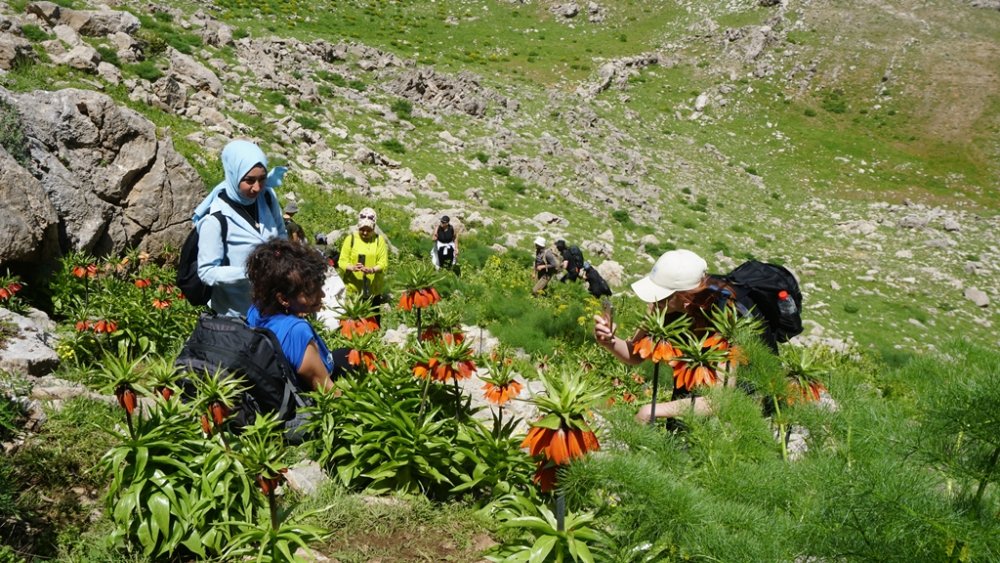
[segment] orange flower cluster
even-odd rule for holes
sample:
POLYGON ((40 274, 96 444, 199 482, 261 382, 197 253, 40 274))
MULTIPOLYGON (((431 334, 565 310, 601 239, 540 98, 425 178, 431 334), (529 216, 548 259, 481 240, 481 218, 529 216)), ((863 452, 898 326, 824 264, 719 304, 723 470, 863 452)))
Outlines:
POLYGON ((799 401, 806 402, 818 401, 822 392, 827 390, 819 381, 809 381, 804 385, 796 381, 789 382, 788 395, 786 400, 787 404, 792 405, 799 401))
POLYGON ((575 428, 567 429, 561 427, 556 430, 534 425, 520 447, 529 447, 529 454, 533 456, 542 455, 535 473, 532 479, 534 483, 538 484, 543 492, 550 492, 556 484, 556 471, 558 466, 567 464, 573 459, 579 458, 588 452, 600 450, 600 446, 595 434, 591 431, 586 431, 575 428))
POLYGON ((530 456, 544 455, 545 459, 559 465, 566 465, 573 459, 579 458, 589 451, 596 451, 600 449, 599 443, 594 432, 581 430, 576 428, 568 429, 560 428, 556 430, 538 426, 531 428, 520 447, 528 447, 530 456))
POLYGON ((90 264, 86 266, 77 266, 73 267, 72 271, 72 275, 78 278, 92 278, 96 276, 98 271, 96 264, 90 264))
POLYGON ((223 403, 217 401, 210 404, 208 408, 208 415, 201 415, 201 425, 203 430, 207 435, 212 433, 212 423, 217 428, 223 424, 231 412, 223 403))
POLYGON ((504 385, 495 385, 489 382, 485 383, 483 389, 485 393, 485 398, 490 402, 499 406, 503 405, 511 399, 517 396, 524 387, 517 380, 512 380, 504 385))
POLYGON ((371 332, 377 331, 380 327, 373 317, 364 319, 340 319, 339 322, 342 336, 349 339, 355 335, 362 335, 371 332))
POLYGON ((133 413, 137 404, 137 396, 134 390, 126 386, 122 386, 115 390, 115 394, 121 407, 131 416, 133 413))
POLYGON ((637 353, 643 360, 651 358, 654 363, 665 361, 669 361, 681 355, 680 351, 666 341, 660 341, 655 343, 648 335, 634 343, 632 353, 637 353))
POLYGON ((475 363, 471 360, 464 360, 452 363, 442 363, 439 358, 435 356, 424 362, 418 362, 413 368, 413 373, 415 377, 422 379, 429 376, 436 381, 445 382, 451 379, 460 380, 470 377, 476 369, 475 363))
POLYGON ((406 311, 411 311, 414 307, 419 308, 424 308, 441 301, 441 297, 433 287, 428 287, 415 290, 407 290, 402 293, 398 305, 399 308, 406 311))
POLYGON ((348 354, 348 363, 353 366, 359 366, 363 363, 368 371, 371 372, 376 369, 376 359, 373 353, 366 351, 362 351, 352 348, 348 354))
POLYGON ((171 306, 171 301, 166 299, 162 299, 154 298, 152 302, 153 307, 160 310, 168 308, 171 306))
POLYGON ((711 385, 717 381, 717 370, 701 364, 694 365, 681 361, 677 361, 673 367, 673 373, 675 380, 675 387, 689 390, 698 385, 705 384, 711 385))
POLYGON ((150 286, 152 282, 148 279, 143 278, 139 278, 134 281, 134 286, 140 289, 144 289, 150 286))
POLYGON ((17 293, 23 289, 23 285, 18 282, 12 282, 5 287, 0 288, 0 300, 5 300, 13 296, 17 293))
POLYGON ((112 333, 116 331, 118 327, 117 322, 110 320, 99 320, 95 322, 88 319, 79 321, 75 324, 75 328, 79 333, 87 330, 91 330, 96 333, 112 333))
POLYGON ((161 395, 165 400, 169 400, 174 393, 173 389, 169 387, 165 386, 156 387, 156 391, 161 394, 161 395))
POLYGON ((433 327, 427 329, 422 332, 419 338, 420 341, 428 341, 440 338, 445 343, 451 345, 464 342, 465 336, 463 332, 442 333, 440 329, 433 327))

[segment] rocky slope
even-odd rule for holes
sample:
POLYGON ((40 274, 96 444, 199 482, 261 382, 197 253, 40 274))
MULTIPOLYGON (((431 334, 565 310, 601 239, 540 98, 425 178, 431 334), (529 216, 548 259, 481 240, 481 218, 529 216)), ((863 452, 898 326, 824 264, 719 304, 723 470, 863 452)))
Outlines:
MULTIPOLYGON (((293 169, 286 199, 319 192, 342 204, 369 200, 408 212, 411 230, 427 230, 442 210, 472 233, 496 234, 497 249, 526 246, 536 234, 572 239, 621 291, 662 249, 679 245, 704 253, 715 271, 725 271, 749 256, 784 261, 803 281, 811 339, 864 340, 879 332, 900 334, 899 345, 917 349, 940 335, 973 330, 994 341, 1000 285, 996 185, 1000 175, 1000 76, 992 62, 1000 52, 1000 18, 991 6, 870 2, 849 11, 807 1, 779 2, 682 3, 674 21, 664 23, 657 39, 618 56, 586 55, 575 70, 564 62, 547 69, 505 74, 503 52, 494 66, 431 65, 397 47, 351 39, 272 33, 235 13, 208 3, 112 3, 71 10, 49 2, 30 3, 22 10, 3 4, 0 22, 0 68, 7 70, 0 95, 4 117, 24 132, 25 157, 4 143, 0 196, 9 204, 0 217, 0 263, 20 267, 72 251, 117 252, 132 245, 155 250, 182 240, 188 214, 211 176, 221 147, 232 137, 254 137, 293 169), (940 161, 948 150, 976 152, 972 167, 940 161), (894 124, 896 114, 905 112, 909 122, 894 124), (43 76, 45 94, 30 73, 43 76)), ((630 4, 586 4, 487 4, 495 11, 521 9, 550 35, 562 28, 571 40, 614 27, 646 23, 622 17, 630 4)), ((456 34, 491 17, 472 15, 469 2, 449 4, 442 24, 456 34)), ((345 216, 333 216, 326 228, 345 227, 345 216)), ((288 17, 307 26, 314 13, 288 17)))

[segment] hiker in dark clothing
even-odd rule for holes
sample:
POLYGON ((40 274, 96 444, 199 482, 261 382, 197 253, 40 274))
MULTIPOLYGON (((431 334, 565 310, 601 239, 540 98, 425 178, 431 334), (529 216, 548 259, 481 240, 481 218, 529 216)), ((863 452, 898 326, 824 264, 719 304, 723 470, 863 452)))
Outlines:
POLYGON ((572 281, 577 281, 580 277, 580 272, 584 263, 583 255, 578 246, 568 246, 564 240, 557 240, 555 244, 556 248, 559 252, 562 260, 561 265, 565 273, 560 280, 561 282, 572 281))
POLYGON ((458 250, 458 240, 454 226, 451 225, 449 215, 441 216, 440 223, 435 230, 433 237, 435 242, 434 249, 436 259, 435 268, 449 268, 453 265, 457 258, 458 250))
POLYGON ((588 262, 584 262, 583 268, 580 271, 580 277, 588 283, 588 290, 594 297, 599 298, 603 296, 611 296, 612 292, 607 283, 597 270, 588 262))
POLYGON ((558 269, 559 262, 555 254, 552 249, 546 246, 545 239, 540 236, 534 239, 535 250, 534 271, 534 277, 536 281, 532 290, 533 295, 539 295, 545 288, 558 269))

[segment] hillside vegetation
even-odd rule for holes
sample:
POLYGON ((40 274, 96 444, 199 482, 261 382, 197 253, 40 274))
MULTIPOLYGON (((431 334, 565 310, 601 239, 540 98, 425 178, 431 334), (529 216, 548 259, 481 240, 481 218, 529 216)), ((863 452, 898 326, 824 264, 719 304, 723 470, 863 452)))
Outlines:
MULTIPOLYGON (((251 137, 291 172, 279 195, 299 202, 298 223, 334 240, 353 224, 357 208, 372 205, 393 245, 393 303, 408 286, 404 276, 427 258, 430 228, 444 212, 462 226, 461 274, 435 280, 444 299, 424 321, 497 337, 497 355, 477 354, 474 361, 532 384, 522 399, 574 393, 572 423, 595 429, 603 447, 557 474, 569 510, 568 533, 554 531, 555 495, 538 491, 531 476, 547 459, 529 456, 515 428, 478 423, 457 382, 428 388, 416 378, 412 312, 387 310, 384 327, 401 328, 405 347, 323 333, 329 341, 377 354, 379 369, 339 384, 337 397, 317 397, 317 426, 307 445, 285 449, 267 423, 239 440, 198 421, 200 407, 152 397, 197 312, 170 292, 173 257, 68 255, 45 293, 60 335, 58 376, 108 396, 134 386, 150 413, 136 431, 121 409, 81 397, 70 402, 0 463, 1 557, 76 561, 238 559, 260 546, 259 560, 288 560, 278 545, 292 536, 341 561, 496 560, 533 560, 661 561, 990 561, 1000 559, 997 488, 1000 262, 1000 11, 957 1, 613 1, 577 5, 546 1, 235 0, 152 2, 116 2, 139 17, 143 60, 120 61, 109 37, 83 38, 120 71, 118 79, 53 63, 44 44, 61 39, 44 25, 21 25, 37 56, 0 77, 0 85, 12 91, 96 89, 149 118, 197 170, 207 189, 222 178, 218 152, 231 137, 251 137), (614 284, 617 320, 627 333, 642 321, 641 305, 628 288, 664 250, 685 247, 707 257, 711 271, 726 272, 750 257, 786 265, 802 282, 806 331, 775 358, 742 334, 732 336, 751 359, 739 372, 757 391, 705 390, 721 407, 715 417, 687 417, 671 431, 634 424, 635 403, 647 402, 656 367, 623 367, 593 344, 590 318, 600 306, 576 284, 555 284, 541 300, 530 297, 530 243, 536 235, 577 243, 614 284), (216 73, 225 91, 210 101, 205 93, 171 109, 154 95, 176 49, 216 73), (335 480, 312 497, 260 495, 254 478, 306 459, 316 461, 335 480), (790 389, 787 378, 824 387, 824 401, 806 403, 790 389), (156 494, 196 489, 183 516, 156 494), (123 326, 103 334, 86 324, 97 312, 123 326), (283 537, 268 536, 268 511, 278 501, 283 537), (137 279, 152 280, 160 305, 151 309, 137 279), (574 381, 579 390, 553 389, 551 380, 574 381), (89 264, 102 273, 93 278, 73 272, 89 264), (209 40, 222 24, 232 41, 209 40), (986 305, 972 302, 971 288, 986 295, 986 305)), ((4 439, 16 435, 22 413, 5 401, 0 416, 4 439)), ((24 381, 4 373, 7 395, 23 395, 24 381)), ((31 3, 12 0, 2 12, 22 17, 31 3)), ((85 1, 59 0, 63 8, 92 9, 85 1)))

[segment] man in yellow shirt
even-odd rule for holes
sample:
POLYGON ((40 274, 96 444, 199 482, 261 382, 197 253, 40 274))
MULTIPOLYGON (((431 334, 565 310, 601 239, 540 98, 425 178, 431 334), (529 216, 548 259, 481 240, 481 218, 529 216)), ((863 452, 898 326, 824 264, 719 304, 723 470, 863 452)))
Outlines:
MULTIPOLYGON (((343 241, 338 262, 347 291, 359 292, 370 300, 378 308, 385 300, 385 273, 388 266, 388 245, 384 237, 375 232, 376 214, 373 208, 365 208, 360 211, 356 232, 350 234, 343 241)), ((380 322, 380 313, 375 320, 380 322)))

